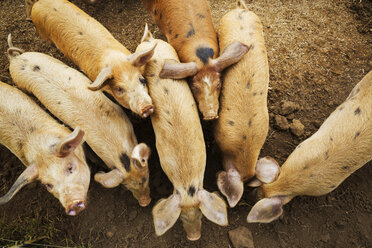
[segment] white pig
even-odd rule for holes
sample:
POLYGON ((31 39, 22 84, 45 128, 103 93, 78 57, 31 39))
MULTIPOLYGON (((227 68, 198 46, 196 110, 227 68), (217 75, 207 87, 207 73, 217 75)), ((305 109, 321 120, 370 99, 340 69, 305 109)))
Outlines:
POLYGON ((112 170, 108 173, 100 172, 95 175, 95 180, 108 188, 117 187, 121 182, 131 191, 141 206, 147 206, 151 201, 148 183, 149 176, 148 165, 148 158, 150 154, 150 149, 144 143, 138 144, 132 125, 122 109, 111 101, 101 92, 90 91, 87 87, 91 82, 88 78, 78 71, 47 55, 35 52, 23 52, 13 47, 9 36, 8 41, 9 45, 8 54, 10 62, 10 73, 16 85, 23 90, 36 96, 39 100, 52 114, 71 127, 81 126, 86 132, 86 141, 92 149, 105 163, 112 170))
POLYGON ((71 133, 68 128, 58 123, 26 95, 19 90, 0 81, 0 143, 7 147, 10 151, 16 155, 27 168, 23 172, 18 178, 6 195, 0 198, 0 205, 7 203, 22 187, 36 180, 40 180, 46 187, 49 192, 59 199, 65 209, 67 214, 73 216, 77 214, 85 208, 87 195, 90 179, 90 171, 85 159, 85 157, 81 143, 83 142, 84 132, 78 127, 71 133))
POLYGON ((189 240, 198 240, 201 235, 201 219, 202 213, 211 221, 220 225, 228 225, 226 206, 223 200, 216 193, 210 193, 203 189, 203 182, 206 160, 206 153, 204 139, 196 105, 186 80, 161 79, 159 75, 165 61, 179 63, 176 51, 168 43, 153 38, 146 25, 145 32, 141 42, 136 51, 142 51, 152 47, 154 43, 158 42, 153 58, 147 64, 145 74, 149 84, 149 91, 154 103, 155 111, 151 118, 156 138, 156 146, 162 168, 174 186, 174 192, 169 198, 160 200, 153 209, 154 222, 156 234, 161 235, 174 225, 180 215, 189 240))
MULTIPOLYGON (((269 80, 269 66, 264 42, 262 25, 260 19, 253 12, 247 11, 244 2, 238 0, 238 8, 232 10, 221 18, 218 30, 220 49, 222 50, 235 39, 251 48, 241 60, 226 70, 223 76, 223 85, 221 95, 220 117, 217 121, 215 132, 216 141, 223 153, 223 164, 225 171, 218 173, 217 184, 222 194, 226 196, 230 206, 234 207, 241 198, 244 190, 243 183, 253 178, 256 173, 255 168, 257 160, 268 133, 269 121, 267 105, 267 95, 269 80)), ((271 169, 274 176, 270 176, 257 172, 257 177, 266 182, 271 182, 279 171, 277 164, 271 158, 261 158, 258 163, 263 167, 271 169)))
POLYGON ((260 196, 265 198, 256 203, 250 212, 247 219, 248 222, 255 222, 268 223, 278 218, 283 212, 282 206, 298 195, 303 195, 318 196, 326 194, 334 190, 349 176, 354 172, 372 159, 372 71, 370 71, 354 88, 344 103, 339 106, 325 121, 316 133, 298 145, 282 166, 280 174, 276 181, 268 184, 264 184, 259 190, 260 196))

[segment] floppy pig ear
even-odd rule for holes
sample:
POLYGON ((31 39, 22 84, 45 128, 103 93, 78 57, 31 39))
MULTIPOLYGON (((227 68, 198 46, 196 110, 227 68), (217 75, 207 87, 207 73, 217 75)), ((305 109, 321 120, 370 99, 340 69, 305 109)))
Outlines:
POLYGON ((109 172, 105 173, 106 172, 99 172, 95 174, 94 178, 96 182, 100 183, 103 187, 108 188, 113 188, 119 185, 123 180, 123 176, 121 172, 117 169, 114 169, 109 172))
POLYGON ((155 49, 158 43, 154 42, 153 46, 146 50, 137 52, 134 53, 129 56, 129 62, 133 64, 134 66, 139 67, 143 66, 144 65, 151 59, 154 54, 155 49))
POLYGON ((150 148, 145 144, 143 143, 141 143, 137 145, 133 149, 131 157, 134 161, 134 165, 139 169, 146 167, 147 162, 151 152, 150 148))
POLYGON ((265 198, 257 202, 253 207, 247 217, 247 222, 250 223, 269 223, 275 220, 281 216, 283 212, 282 205, 283 207, 283 203, 287 198, 288 197, 282 198, 284 197, 274 197, 270 198, 265 198))
POLYGON ((57 156, 60 157, 64 157, 68 155, 72 152, 82 143, 83 139, 85 133, 78 127, 76 127, 74 131, 68 136, 59 143, 57 150, 57 156))
POLYGON ((230 207, 235 207, 237 203, 238 203, 242 196, 244 191, 244 185, 241 179, 241 177, 238 171, 234 168, 231 168, 226 171, 223 171, 218 174, 217 183, 218 187, 220 191, 227 199, 230 207))
POLYGON ((202 189, 198 191, 198 200, 200 201, 200 205, 199 207, 205 217, 211 221, 219 225, 224 226, 228 225, 227 212, 226 205, 223 199, 220 197, 215 193, 210 193, 203 189, 202 189))
POLYGON ((195 75, 198 71, 197 64, 194 62, 183 63, 179 63, 176 61, 167 59, 164 63, 162 70, 159 75, 161 78, 182 79, 191 76, 195 75))
POLYGON ((220 72, 226 68, 227 67, 235 63, 236 63, 248 52, 249 48, 248 46, 238 41, 234 41, 227 46, 226 47, 218 58, 212 60, 212 65, 216 71, 220 72))
POLYGON ((2 197, 0 197, 0 205, 2 205, 6 203, 11 200, 16 193, 23 187, 28 184, 34 181, 35 181, 38 176, 38 170, 37 165, 33 164, 29 166, 28 166, 18 178, 9 191, 2 197))
POLYGON ((162 235, 163 234, 173 226, 179 217, 181 212, 180 204, 181 200, 180 195, 176 194, 172 194, 169 198, 165 199, 161 199, 154 207, 152 211, 154 220, 155 231, 158 236, 162 235))
POLYGON ((280 168, 276 160, 270 157, 265 157, 258 160, 255 167, 255 171, 257 179, 266 184, 274 182, 278 177, 280 173, 280 168))
POLYGON ((101 70, 101 71, 94 82, 88 86, 89 89, 93 91, 96 91, 101 89, 108 83, 108 79, 110 79, 114 76, 112 76, 112 71, 111 67, 106 67, 101 70))

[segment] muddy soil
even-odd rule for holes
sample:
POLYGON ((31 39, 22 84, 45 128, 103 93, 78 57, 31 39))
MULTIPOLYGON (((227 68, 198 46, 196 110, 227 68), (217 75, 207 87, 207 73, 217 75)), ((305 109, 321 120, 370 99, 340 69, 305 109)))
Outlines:
MULTIPOLYGON (((158 199, 169 196, 173 188, 160 168, 154 144, 154 135, 150 120, 141 120, 128 113, 133 123, 139 141, 148 143, 153 151, 150 161, 151 176, 150 183, 153 201, 149 207, 141 208, 129 192, 122 187, 106 189, 91 180, 88 208, 76 217, 66 216, 59 202, 39 182, 28 185, 17 194, 12 201, 0 208, 0 245, 9 246, 26 241, 33 242, 32 248, 47 244, 55 246, 116 247, 229 247, 228 231, 240 226, 248 227, 252 231, 255 247, 372 247, 372 167, 370 163, 358 170, 329 195, 318 197, 297 197, 284 207, 284 216, 271 224, 246 224, 246 217, 254 202, 251 189, 247 188, 239 206, 229 210, 229 227, 220 227, 203 219, 201 240, 194 242, 187 241, 180 221, 162 237, 156 237, 152 223, 151 209, 158 199)), ((343 102, 353 87, 372 67, 372 0, 329 1, 325 0, 289 0, 285 1, 263 0, 259 1, 247 1, 250 10, 254 11, 263 22, 270 67, 270 87, 268 104, 271 115, 269 135, 260 156, 270 155, 282 163, 298 144, 316 131, 320 125, 339 104, 343 102), (274 127, 274 114, 279 114, 281 100, 288 100, 300 105, 300 110, 290 117, 298 119, 306 126, 304 135, 297 137, 287 131, 280 131, 274 127)), ((133 52, 139 42, 146 22, 157 38, 162 37, 148 13, 144 11, 139 0, 120 0, 100 1, 95 5, 88 5, 82 0, 72 1, 108 28, 114 36, 133 52)), ((35 51, 47 53, 73 66, 54 46, 41 40, 32 23, 25 20, 25 9, 23 0, 1 0, 0 5, 0 80, 12 84, 8 69, 6 36, 12 32, 14 44, 28 51, 35 51)), ((203 123, 208 155, 208 160, 204 186, 211 191, 217 190, 214 173, 221 169, 221 155, 213 139, 213 123, 203 123)), ((0 195, 4 195, 25 167, 5 148, 0 145, 0 195)), ((235 6, 235 0, 209 0, 215 24, 222 15, 235 6)), ((92 173, 105 168, 102 163, 90 163, 92 173)))

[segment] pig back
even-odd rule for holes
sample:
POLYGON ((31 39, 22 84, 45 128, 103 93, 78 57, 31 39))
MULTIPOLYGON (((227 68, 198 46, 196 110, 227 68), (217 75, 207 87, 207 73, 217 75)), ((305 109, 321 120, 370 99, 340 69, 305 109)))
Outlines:
POLYGON ((236 167, 245 181, 254 175, 254 168, 261 148, 264 143, 268 130, 268 124, 267 95, 269 79, 269 70, 267 57, 263 34, 262 25, 258 17, 252 12, 241 9, 236 9, 227 13, 220 21, 218 32, 221 52, 229 44, 236 40, 241 42, 250 47, 248 53, 237 63, 226 69, 222 77, 223 81, 220 100, 220 117, 217 121, 215 133, 216 140, 223 153, 233 158, 236 167))
POLYGON ((176 188, 182 186, 190 184, 191 181, 197 185, 202 186, 206 157, 205 145, 199 117, 194 99, 187 83, 185 80, 162 79, 158 76, 166 59, 172 59, 176 63, 179 61, 176 53, 170 45, 163 41, 157 39, 158 43, 154 56, 146 66, 145 75, 148 81, 149 91, 154 103, 155 111, 151 118, 156 138, 156 146, 162 168, 176 188))
POLYGON ((271 184, 265 185, 263 187, 266 197, 270 197, 276 195, 323 195, 333 190, 349 176, 355 171, 372 159, 372 127, 371 123, 372 115, 372 72, 369 72, 354 88, 345 102, 340 105, 334 111, 325 121, 316 133, 296 147, 282 167, 278 180, 271 184))
MULTIPOLYGON (((78 126, 87 132, 85 137, 88 143, 97 154, 107 154, 107 150, 114 154, 120 154, 124 151, 130 153, 137 143, 131 123, 121 108, 109 100, 102 92, 96 91, 92 91, 87 88, 91 81, 81 73, 74 69, 67 66, 60 61, 42 53, 28 52, 12 59, 9 68, 11 74, 17 86, 35 95, 47 109, 63 122, 73 128, 78 126)), ((106 155, 101 158, 105 160, 106 155)))

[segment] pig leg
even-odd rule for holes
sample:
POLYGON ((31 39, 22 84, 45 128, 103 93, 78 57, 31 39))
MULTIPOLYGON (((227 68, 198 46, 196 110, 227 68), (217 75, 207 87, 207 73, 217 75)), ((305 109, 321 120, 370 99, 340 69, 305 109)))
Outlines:
POLYGON ((227 161, 225 166, 226 170, 226 171, 219 172, 218 175, 217 184, 220 191, 227 199, 230 207, 235 207, 238 202, 241 198, 243 194, 244 190, 244 186, 243 182, 239 173, 231 162, 227 161))
POLYGON ((117 169, 115 169, 107 173, 101 172, 96 173, 94 177, 95 181, 96 181, 106 188, 112 188, 118 186, 123 180, 123 176, 121 172, 117 169))
POLYGON ((282 206, 289 202, 293 197, 285 196, 275 196, 277 197, 265 198, 257 202, 253 207, 247 217, 247 222, 250 223, 269 223, 275 220, 281 216, 283 212, 282 206))

